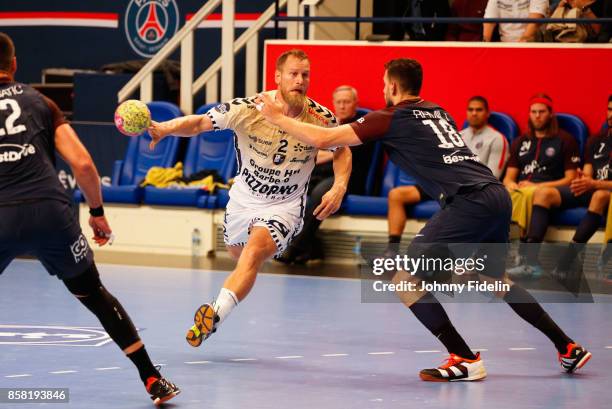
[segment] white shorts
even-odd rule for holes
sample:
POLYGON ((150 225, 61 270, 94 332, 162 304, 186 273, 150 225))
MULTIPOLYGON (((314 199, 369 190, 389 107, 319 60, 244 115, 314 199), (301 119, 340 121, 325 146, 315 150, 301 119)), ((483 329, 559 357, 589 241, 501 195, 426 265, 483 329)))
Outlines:
POLYGON ((227 246, 243 246, 247 243, 252 227, 257 226, 267 228, 276 245, 277 249, 275 257, 280 255, 286 249, 289 244, 299 233, 303 226, 303 219, 300 214, 304 212, 301 206, 301 200, 297 200, 292 203, 285 203, 277 204, 273 203, 262 208, 243 206, 234 199, 230 199, 225 211, 224 222, 224 241, 227 246))

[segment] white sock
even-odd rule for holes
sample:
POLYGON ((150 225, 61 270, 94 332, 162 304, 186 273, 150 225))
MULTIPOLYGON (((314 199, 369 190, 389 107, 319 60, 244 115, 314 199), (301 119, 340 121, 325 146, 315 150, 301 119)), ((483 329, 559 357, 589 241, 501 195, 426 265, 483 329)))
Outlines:
POLYGON ((238 304, 238 300, 234 292, 225 288, 222 288, 219 293, 217 298, 214 302, 214 307, 216 312, 219 317, 219 321, 217 325, 221 324, 225 319, 238 304))

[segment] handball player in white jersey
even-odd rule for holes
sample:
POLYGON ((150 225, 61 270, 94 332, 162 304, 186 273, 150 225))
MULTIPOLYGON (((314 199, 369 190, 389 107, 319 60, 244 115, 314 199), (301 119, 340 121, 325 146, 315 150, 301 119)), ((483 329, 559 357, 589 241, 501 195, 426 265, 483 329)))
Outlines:
MULTIPOLYGON (((230 192, 224 220, 224 240, 230 254, 238 260, 236 267, 227 279, 215 300, 199 307, 195 314, 193 327, 188 330, 186 338, 190 345, 197 347, 216 330, 237 304, 247 296, 255 281, 258 270, 265 260, 281 254, 290 242, 301 231, 309 178, 316 162, 317 149, 301 142, 264 119, 253 98, 240 98, 221 104, 202 115, 190 115, 159 123, 154 122, 149 130, 152 139, 151 148, 167 135, 193 136, 205 131, 230 129, 234 131, 238 171, 230 192)), ((310 61, 302 50, 291 50, 282 54, 276 61, 275 81, 277 89, 267 93, 283 105, 283 113, 300 121, 323 127, 334 127, 338 124, 331 111, 305 96, 310 82, 310 61)), ((346 146, 333 151, 334 183, 313 213, 321 221, 338 210, 346 190, 351 170, 351 152, 346 146)))

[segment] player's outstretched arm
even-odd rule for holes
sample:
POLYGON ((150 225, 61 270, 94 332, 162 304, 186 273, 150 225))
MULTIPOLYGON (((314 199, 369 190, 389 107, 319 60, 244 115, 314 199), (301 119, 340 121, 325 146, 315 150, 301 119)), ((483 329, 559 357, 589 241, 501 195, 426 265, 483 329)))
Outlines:
POLYGON ((273 100, 268 94, 260 94, 255 102, 261 105, 261 112, 266 119, 302 142, 320 149, 342 146, 350 146, 362 144, 362 142, 349 124, 337 127, 331 128, 325 128, 297 121, 284 115, 282 111, 282 104, 273 100))
POLYGON ((153 121, 148 131, 152 139, 149 149, 153 150, 156 144, 164 138, 169 135, 185 137, 189 137, 197 135, 202 132, 212 130, 213 128, 212 122, 207 115, 189 115, 162 122, 157 122, 153 121))
POLYGON ((323 220, 338 211, 341 205, 343 198, 346 193, 352 168, 352 155, 351 150, 347 147, 341 147, 334 152, 333 157, 334 183, 328 192, 323 195, 321 202, 313 213, 319 220, 323 220))
MULTIPOLYGON (((68 124, 63 124, 58 127, 55 132, 55 145, 58 152, 70 167, 80 188, 83 193, 90 208, 97 209, 102 213, 102 198, 99 174, 88 151, 82 144, 73 128, 68 124)), ((89 223, 94 232, 93 240, 101 246, 107 243, 111 237, 112 232, 103 213, 99 216, 91 216, 89 223)))

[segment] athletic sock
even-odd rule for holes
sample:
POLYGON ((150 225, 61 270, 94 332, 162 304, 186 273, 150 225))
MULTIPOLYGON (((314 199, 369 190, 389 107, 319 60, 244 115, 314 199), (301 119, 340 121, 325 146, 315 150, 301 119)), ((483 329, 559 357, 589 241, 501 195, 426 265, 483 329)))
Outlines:
POLYGON ((601 223, 602 216, 594 212, 588 211, 586 215, 582 218, 573 238, 573 241, 579 243, 587 243, 589 239, 593 236, 598 229, 601 223))
POLYGON ((392 244, 396 244, 401 242, 401 235, 389 235, 389 240, 388 242, 392 244))
POLYGON ((442 306, 432 294, 428 292, 424 296, 411 306, 409 307, 416 317, 432 334, 438 338, 447 349, 449 353, 452 353, 466 359, 476 359, 476 357, 452 324, 450 320, 442 306))
POLYGON ((532 215, 528 232, 527 234, 528 242, 542 242, 546 233, 548 227, 549 221, 549 217, 550 209, 535 204, 532 208, 532 215))
POLYGON ((222 288, 219 293, 216 300, 214 302, 214 308, 219 318, 218 324, 221 324, 225 319, 238 304, 238 299, 234 292, 226 288, 222 288))
POLYGON ((161 374, 159 372, 155 367, 151 361, 145 348, 143 344, 143 346, 134 352, 126 355, 133 363, 137 368, 139 372, 139 376, 145 385, 147 384, 147 379, 151 377, 161 378, 161 374))
POLYGON ((504 301, 513 309, 516 314, 542 332, 552 341, 559 353, 564 354, 567 352, 567 345, 573 341, 564 333, 544 310, 536 300, 524 289, 517 285, 513 285, 508 293, 504 297, 504 301))
POLYGON ((568 272, 574 261, 578 255, 585 247, 585 243, 578 243, 571 241, 567 247, 564 251, 557 264, 558 270, 568 272))
POLYGON ((527 264, 532 265, 538 264, 538 255, 540 247, 540 244, 543 240, 547 230, 549 222, 549 209, 535 204, 532 209, 532 215, 526 241, 524 255, 525 255, 527 264))

